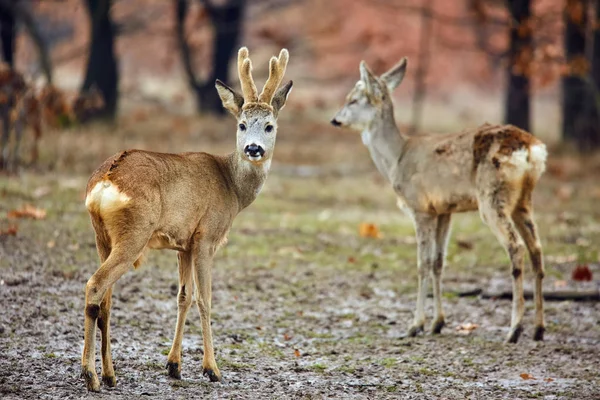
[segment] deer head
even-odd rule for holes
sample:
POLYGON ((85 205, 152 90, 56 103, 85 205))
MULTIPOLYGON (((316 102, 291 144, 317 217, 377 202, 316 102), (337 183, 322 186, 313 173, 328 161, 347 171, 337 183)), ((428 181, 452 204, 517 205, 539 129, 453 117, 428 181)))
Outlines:
POLYGON ((216 81, 216 87, 225 109, 235 116, 238 122, 237 135, 237 152, 245 159, 253 163, 262 163, 270 159, 273 153, 277 130, 277 117, 279 112, 284 106, 293 84, 291 81, 279 88, 283 78, 290 55, 286 49, 282 49, 278 57, 273 56, 270 60, 269 77, 264 86, 262 93, 259 95, 251 73, 252 67, 247 47, 242 47, 238 53, 238 70, 242 91, 242 96, 218 79, 216 81))
POLYGON ((331 122, 334 126, 339 126, 348 127, 354 130, 361 131, 365 130, 369 125, 371 121, 377 117, 385 107, 393 107, 392 103, 391 94, 394 89, 399 86, 403 79, 407 68, 407 58, 405 57, 388 71, 379 77, 376 77, 370 70, 365 61, 361 61, 360 66, 360 79, 346 97, 346 102, 343 107, 335 116, 331 122))

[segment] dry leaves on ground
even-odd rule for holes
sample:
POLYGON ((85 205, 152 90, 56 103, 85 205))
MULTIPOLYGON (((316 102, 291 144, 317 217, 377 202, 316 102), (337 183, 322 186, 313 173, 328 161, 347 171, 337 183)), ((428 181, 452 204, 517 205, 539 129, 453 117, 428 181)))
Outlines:
POLYGON ((27 204, 22 207, 22 208, 9 211, 6 216, 9 218, 22 218, 43 219, 46 217, 46 210, 37 208, 31 205, 27 204))
POLYGON ((5 236, 16 236, 16 235, 18 231, 18 226, 16 225, 10 225, 4 230, 0 230, 0 237, 5 236))
POLYGON ((468 323, 463 323, 456 327, 456 331, 460 334, 461 334, 467 335, 478 328, 478 324, 468 323))
POLYGON ((576 266, 572 272, 572 279, 575 281, 592 281, 592 273, 588 265, 586 264, 581 264, 576 266))
POLYGON ((378 238, 382 238, 383 236, 376 225, 372 223, 361 223, 359 227, 359 235, 362 237, 378 238))
POLYGON ((530 374, 528 373, 521 373, 520 376, 523 380, 535 380, 536 378, 530 374))

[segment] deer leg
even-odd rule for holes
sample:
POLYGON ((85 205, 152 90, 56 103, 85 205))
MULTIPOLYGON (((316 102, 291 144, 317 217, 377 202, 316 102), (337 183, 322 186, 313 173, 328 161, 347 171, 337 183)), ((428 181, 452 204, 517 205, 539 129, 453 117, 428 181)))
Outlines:
POLYGON ((545 274, 540 241, 537 232, 537 228, 534 221, 530 203, 527 202, 519 204, 513 213, 512 218, 519 232, 527 247, 535 276, 535 290, 534 294, 535 310, 535 327, 534 340, 539 341, 543 340, 545 328, 543 304, 542 282, 545 274))
POLYGON ((215 251, 214 246, 209 243, 200 243, 195 262, 195 271, 196 301, 200 313, 203 338, 204 351, 203 364, 203 374, 208 376, 211 382, 221 381, 221 374, 215 361, 210 320, 212 288, 211 287, 211 278, 213 258, 215 251))
POLYGON ((178 306, 178 313, 176 327, 172 347, 168 356, 167 367, 169 376, 176 379, 181 379, 181 359, 183 331, 188 311, 192 303, 193 291, 192 268, 192 256, 191 252, 178 252, 179 279, 178 306))
POLYGON ((130 267, 137 259, 148 242, 149 236, 142 239, 131 234, 127 237, 121 237, 118 245, 114 247, 106 260, 88 281, 86 286, 84 338, 84 347, 82 357, 82 373, 89 391, 99 391, 100 385, 95 369, 95 348, 96 326, 97 321, 100 315, 101 307, 100 305, 108 291, 114 284, 130 267))
POLYGON ((10 111, 7 107, 3 107, 0 111, 2 120, 3 131, 2 134, 0 158, 0 169, 8 168, 9 156, 9 148, 8 144, 10 135, 10 111))
POLYGON ((522 321, 524 313, 523 272, 524 254, 525 250, 523 241, 519 235, 510 215, 506 211, 508 201, 500 198, 500 194, 496 193, 497 197, 492 199, 486 203, 480 200, 480 211, 482 218, 490 227, 498 239, 505 248, 509 256, 512 268, 513 286, 512 314, 511 321, 511 328, 507 338, 507 342, 516 344, 522 331, 522 321))
POLYGON ((450 230, 451 214, 446 214, 438 216, 437 221, 435 248, 435 258, 432 270, 433 290, 435 313, 435 318, 432 324, 431 331, 432 334, 439 334, 444 326, 445 324, 445 318, 442 306, 441 279, 446 255, 448 239, 450 230))
POLYGON ((31 149, 31 164, 34 165, 37 163, 39 156, 39 143, 42 134, 40 117, 36 117, 32 124, 33 131, 34 135, 33 141, 31 149))
MULTIPOLYGON (((107 386, 112 387, 116 386, 116 380, 111 356, 110 337, 110 311, 112 303, 112 286, 106 292, 100 304, 100 310, 97 322, 97 326, 101 332, 101 347, 102 369, 102 380, 107 386)), ((102 263, 106 261, 111 252, 110 244, 105 234, 100 235, 96 235, 96 243, 99 256, 102 263)))
POLYGON ((435 253, 436 224, 437 220, 435 216, 424 214, 422 215, 416 215, 414 220, 418 247, 418 290, 415 315, 413 323, 409 329, 408 336, 413 337, 424 330, 425 314, 424 310, 427 293, 428 276, 432 269, 435 253))

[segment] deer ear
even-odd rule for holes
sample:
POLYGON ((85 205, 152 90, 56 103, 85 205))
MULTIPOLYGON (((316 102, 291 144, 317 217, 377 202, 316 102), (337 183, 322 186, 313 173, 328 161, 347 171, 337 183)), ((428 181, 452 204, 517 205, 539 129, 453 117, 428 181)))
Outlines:
POLYGON ((237 118, 240 114, 244 101, 243 97, 237 93, 223 82, 217 79, 215 83, 215 86, 222 101, 223 107, 231 113, 237 118))
POLYGON ((276 116, 280 110, 284 107, 288 97, 294 83, 290 80, 290 81, 278 89, 275 94, 271 103, 274 109, 276 116))
POLYGON ((360 69, 360 73, 361 79, 364 83, 366 88, 367 94, 371 95, 377 98, 380 98, 382 94, 379 84, 376 77, 371 71, 367 65, 365 61, 361 61, 359 69, 360 69))
POLYGON ((407 67, 407 58, 403 57, 397 64, 381 76, 381 80, 385 83, 389 90, 392 91, 399 86, 403 79, 405 75, 407 67))

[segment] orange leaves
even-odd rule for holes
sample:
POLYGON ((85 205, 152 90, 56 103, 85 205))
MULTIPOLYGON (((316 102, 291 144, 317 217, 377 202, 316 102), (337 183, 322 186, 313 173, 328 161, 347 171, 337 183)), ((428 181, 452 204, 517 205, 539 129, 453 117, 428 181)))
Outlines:
POLYGON ((523 380, 535 380, 536 378, 530 374, 528 373, 521 373, 520 376, 523 380))
POLYGON ((577 265, 572 272, 572 280, 577 281, 591 281, 592 279, 592 273, 588 265, 577 265))
POLYGON ((16 236, 16 235, 18 231, 18 226, 16 225, 9 225, 7 229, 3 230, 0 230, 0 237, 7 236, 16 236))
POLYGON ((301 354, 299 350, 298 349, 294 349, 294 353, 295 357, 301 357, 301 354))
POLYGON ((22 207, 22 208, 9 211, 7 214, 7 218, 21 218, 44 219, 46 216, 46 210, 37 208, 31 205, 27 204, 22 207))
POLYGON ((383 236, 376 225, 372 223, 361 223, 359 227, 359 234, 361 237, 378 238, 382 238, 383 236))
POLYGON ((468 323, 463 323, 456 327, 456 331, 460 334, 467 335, 478 328, 478 324, 468 323))

